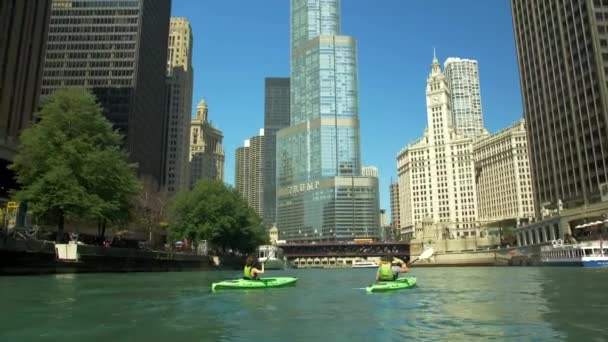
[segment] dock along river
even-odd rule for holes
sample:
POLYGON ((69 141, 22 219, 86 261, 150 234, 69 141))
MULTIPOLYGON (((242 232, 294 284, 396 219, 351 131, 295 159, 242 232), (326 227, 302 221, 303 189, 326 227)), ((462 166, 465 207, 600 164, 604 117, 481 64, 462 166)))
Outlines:
POLYGON ((547 341, 551 340, 608 341, 608 269, 508 267, 488 268, 414 268, 410 274, 417 277, 418 287, 389 293, 367 294, 363 288, 373 281, 376 269, 352 269, 267 271, 267 276, 294 276, 299 278, 296 287, 247 291, 229 290, 210 293, 211 282, 240 277, 240 272, 131 273, 125 274, 79 274, 9 277, 0 277, 0 341, 275 341, 400 341, 413 340, 436 341, 482 340, 547 341))

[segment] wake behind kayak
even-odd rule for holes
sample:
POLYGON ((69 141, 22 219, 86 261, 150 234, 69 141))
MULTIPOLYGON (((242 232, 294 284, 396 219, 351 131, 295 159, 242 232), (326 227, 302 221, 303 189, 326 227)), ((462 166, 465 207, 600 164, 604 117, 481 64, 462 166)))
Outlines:
POLYGON ((395 281, 380 281, 365 288, 368 293, 385 292, 398 290, 412 288, 416 286, 416 277, 404 277, 406 278, 401 278, 395 281))
POLYGON ((211 287, 212 291, 215 291, 221 289, 257 289, 276 288, 294 285, 298 279, 294 277, 270 277, 268 278, 263 278, 256 280, 241 279, 229 280, 213 283, 211 287))

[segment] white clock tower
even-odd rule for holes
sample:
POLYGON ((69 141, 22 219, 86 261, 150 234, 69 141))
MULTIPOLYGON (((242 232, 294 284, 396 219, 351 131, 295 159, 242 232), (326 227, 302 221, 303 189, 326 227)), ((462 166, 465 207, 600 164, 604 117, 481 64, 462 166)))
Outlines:
POLYGON ((427 118, 427 123, 430 135, 429 135, 431 145, 437 144, 442 145, 446 143, 449 139, 449 131, 451 126, 451 115, 449 106, 450 100, 450 95, 444 75, 441 71, 439 63, 434 53, 433 61, 431 67, 431 71, 427 80, 426 96, 427 118))
POLYGON ((473 152, 473 139, 458 135, 451 122, 450 93, 439 63, 434 55, 426 88, 427 128, 423 136, 417 142, 402 149, 397 158, 399 181, 399 193, 405 195, 400 197, 400 211, 402 219, 402 227, 412 238, 425 239, 433 239, 467 237, 479 234, 477 223, 477 196, 473 152), (429 222, 433 236, 419 236, 427 233, 429 222), (423 222, 428 227, 423 229, 423 222))

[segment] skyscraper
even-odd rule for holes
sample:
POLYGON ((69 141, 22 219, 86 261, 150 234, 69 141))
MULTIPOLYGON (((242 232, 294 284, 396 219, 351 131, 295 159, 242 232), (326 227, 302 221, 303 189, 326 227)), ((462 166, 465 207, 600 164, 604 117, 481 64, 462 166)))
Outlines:
POLYGON ((193 81, 192 52, 193 38, 190 22, 185 18, 171 18, 170 23, 168 59, 167 66, 168 98, 168 112, 169 116, 168 125, 166 176, 165 187, 170 192, 175 192, 189 187, 189 141, 191 117, 193 81))
POLYGON ((290 126, 278 131, 277 156, 277 223, 280 239, 293 241, 348 240, 359 237, 379 237, 378 178, 361 176, 359 128, 358 85, 356 46, 354 38, 341 35, 340 0, 291 0, 291 81, 290 126))
POLYGON ((13 160, 21 131, 31 123, 38 104, 38 93, 40 87, 51 4, 50 0, 31 1, 15 0, 2 0, 0 4, 0 67, 0 199, 8 197, 8 191, 17 187, 13 172, 7 169, 8 164, 13 160))
POLYGON ((565 207, 572 207, 600 200, 600 184, 608 182, 608 30, 608 3, 604 1, 564 1, 512 0, 511 4, 524 110, 530 150, 530 158, 537 216, 541 215, 539 207, 549 202, 554 205, 561 199, 565 207))
POLYGON ((416 232, 421 231, 423 222, 430 222, 437 228, 440 235, 452 238, 478 235, 477 219, 478 215, 473 152, 473 139, 462 135, 452 126, 450 114, 450 95, 445 76, 441 71, 439 61, 434 57, 431 67, 431 71, 427 79, 426 94, 427 118, 427 128, 421 138, 413 144, 407 146, 398 153, 397 160, 399 183, 399 190, 401 229, 401 236, 416 237, 416 232))
POLYGON ((224 162, 225 158, 223 146, 223 135, 221 131, 213 126, 208 119, 208 107, 204 99, 201 99, 196 109, 197 113, 196 118, 192 119, 190 131, 190 187, 192 188, 198 180, 205 179, 224 181, 224 162))
POLYGON ((265 105, 264 128, 265 137, 264 141, 265 145, 264 152, 264 196, 263 205, 264 209, 263 216, 264 224, 268 227, 272 226, 276 221, 276 190, 277 186, 276 179, 276 133, 281 129, 289 126, 290 122, 290 78, 265 78, 265 105))
POLYGON ((444 73, 447 85, 450 92, 450 105, 452 125, 463 135, 467 137, 477 137, 483 132, 483 121, 480 90, 478 63, 476 60, 464 59, 451 57, 447 59, 444 64, 444 73))
POLYGON ((392 228, 397 229, 401 228, 400 218, 399 195, 399 183, 392 183, 391 179, 390 190, 390 195, 391 217, 391 224, 392 228))
POLYGON ((41 91, 42 98, 60 87, 79 86, 90 88, 100 101, 106 116, 125 137, 125 147, 132 161, 139 164, 139 172, 154 178, 159 184, 163 183, 167 134, 166 91, 167 49, 171 0, 116 0, 110 1, 88 0, 53 0, 41 91))
POLYGON ((248 204, 252 208, 261 216, 264 211, 264 175, 265 131, 261 129, 259 135, 246 140, 244 146, 237 148, 236 152, 235 171, 235 187, 242 197, 248 204))
POLYGON ((242 146, 237 148, 235 152, 235 176, 234 187, 239 193, 243 199, 247 200, 249 195, 249 187, 250 173, 249 169, 250 165, 249 159, 250 155, 249 153, 250 141, 246 140, 242 146))

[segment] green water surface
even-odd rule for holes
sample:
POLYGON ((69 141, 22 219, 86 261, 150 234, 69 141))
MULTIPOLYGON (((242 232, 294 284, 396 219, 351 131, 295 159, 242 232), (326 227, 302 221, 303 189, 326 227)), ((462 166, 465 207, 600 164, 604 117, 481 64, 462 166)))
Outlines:
POLYGON ((410 273, 418 278, 418 288, 379 294, 367 294, 363 288, 370 284, 375 274, 375 269, 302 270, 270 271, 266 275, 299 277, 296 287, 264 290, 210 292, 210 284, 215 281, 239 277, 239 272, 212 272, 91 274, 9 277, 0 277, 0 341, 308 341, 458 341, 485 340, 542 341, 568 340, 577 341, 608 341, 608 269, 506 267, 502 268, 436 268, 414 269, 410 273))

